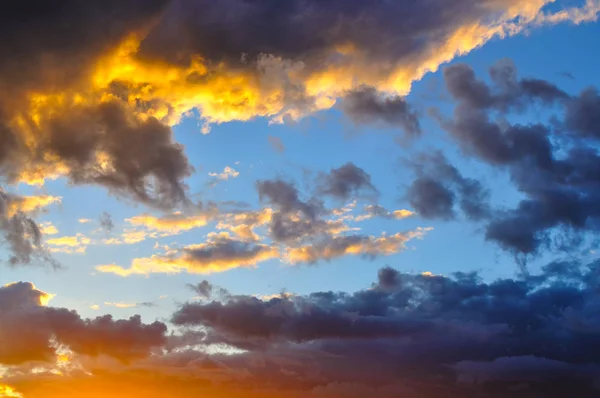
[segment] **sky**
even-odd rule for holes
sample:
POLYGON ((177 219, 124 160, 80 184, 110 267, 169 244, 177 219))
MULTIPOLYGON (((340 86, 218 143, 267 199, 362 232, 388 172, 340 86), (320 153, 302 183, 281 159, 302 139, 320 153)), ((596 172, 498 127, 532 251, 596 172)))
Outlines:
POLYGON ((0 244, 0 397, 249 397, 594 397, 600 393, 600 258, 597 252, 600 227, 600 60, 599 0, 226 0, 23 0, 7 2, 0 16, 0 244))

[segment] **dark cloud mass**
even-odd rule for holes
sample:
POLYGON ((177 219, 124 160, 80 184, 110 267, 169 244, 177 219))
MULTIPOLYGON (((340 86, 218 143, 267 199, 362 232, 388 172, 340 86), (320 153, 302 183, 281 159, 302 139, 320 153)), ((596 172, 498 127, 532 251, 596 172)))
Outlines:
POLYGON ((543 267, 541 273, 514 279, 500 279, 486 284, 476 273, 457 273, 451 276, 424 274, 405 274, 388 267, 380 270, 377 282, 368 289, 352 293, 319 292, 304 296, 285 296, 264 300, 249 296, 229 296, 217 301, 185 304, 172 316, 175 324, 208 327, 208 341, 232 344, 251 351, 239 356, 252 358, 266 352, 287 357, 276 368, 285 373, 286 363, 295 365, 307 388, 320 384, 349 382, 384 385, 403 379, 409 386, 421 380, 438 380, 417 389, 421 394, 446 391, 449 395, 431 396, 562 397, 570 391, 578 391, 591 397, 598 385, 600 328, 596 320, 600 265, 596 262, 585 265, 572 261, 555 261, 543 267), (317 353, 323 357, 317 367, 322 378, 312 379, 308 372, 317 353), (511 386, 523 389, 514 395, 511 386), (550 387, 563 384, 562 388, 553 391, 550 387), (286 345, 295 348, 286 352, 286 345))
MULTIPOLYGON (((597 91, 588 88, 577 96, 571 96, 551 83, 536 79, 520 79, 512 62, 504 59, 490 69, 491 85, 477 79, 472 69, 464 64, 452 65, 443 71, 448 90, 457 103, 452 120, 438 115, 442 126, 457 143, 464 154, 506 171, 515 187, 525 197, 515 207, 484 212, 472 201, 465 205, 487 221, 485 238, 516 254, 536 254, 543 248, 570 250, 585 242, 585 232, 597 232, 599 222, 600 179, 596 171, 600 165, 600 156, 593 144, 596 134, 594 128, 600 108, 597 91), (525 113, 539 104, 547 111, 555 114, 548 123, 526 124, 511 124, 507 119, 515 113, 525 113), (494 120, 498 115, 503 117, 501 122, 494 120)), ((428 207, 449 218, 449 190, 442 190, 439 183, 426 185, 418 180, 414 186, 426 204, 429 197, 422 193, 437 190, 432 196, 432 203, 428 207)), ((479 196, 466 193, 468 199, 479 196)))
POLYGON ((162 323, 144 324, 138 315, 125 320, 114 320, 110 314, 92 319, 82 319, 76 312, 61 308, 44 306, 49 297, 46 293, 39 291, 30 283, 21 282, 0 287, 0 334, 2 341, 0 348, 0 364, 17 365, 32 361, 43 362, 54 362, 56 353, 53 341, 66 346, 77 354, 93 356, 106 355, 122 361, 128 361, 147 356, 152 348, 162 346, 165 342, 166 325, 162 323))

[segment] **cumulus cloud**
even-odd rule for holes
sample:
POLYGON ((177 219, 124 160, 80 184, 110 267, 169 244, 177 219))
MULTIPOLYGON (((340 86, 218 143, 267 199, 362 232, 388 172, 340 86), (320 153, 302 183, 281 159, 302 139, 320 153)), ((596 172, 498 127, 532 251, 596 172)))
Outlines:
POLYGON ((43 244, 43 236, 41 228, 32 217, 43 208, 53 203, 59 202, 60 198, 48 196, 34 196, 24 197, 6 192, 0 188, 0 232, 2 241, 7 245, 10 253, 8 264, 15 266, 36 263, 49 264, 55 267, 57 264, 48 254, 43 244))
POLYGON ((399 233, 392 235, 383 235, 378 237, 372 236, 357 235, 341 236, 329 236, 317 240, 312 244, 288 249, 286 255, 287 260, 293 263, 305 263, 314 264, 321 260, 330 260, 347 255, 358 255, 373 259, 382 256, 395 254, 406 249, 406 243, 412 239, 418 239, 423 237, 432 228, 421 228, 405 233, 399 233))
POLYGON ((362 221, 374 218, 378 218, 400 220, 410 217, 414 216, 416 214, 411 211, 406 209, 402 209, 391 211, 380 205, 376 204, 374 205, 366 205, 363 212, 364 213, 352 218, 356 221, 362 221))
POLYGON ((371 182, 371 176, 362 169, 350 162, 336 168, 332 169, 329 173, 320 175, 320 183, 317 189, 320 194, 327 195, 340 200, 348 200, 365 193, 372 194, 378 194, 377 190, 371 182))
POLYGON ((85 253, 88 247, 91 243, 91 239, 80 233, 73 236, 65 236, 53 238, 46 240, 50 252, 63 253, 85 253))
POLYGON ((274 136, 269 135, 268 138, 269 143, 274 150, 279 153, 284 153, 285 151, 285 145, 284 145, 282 140, 280 137, 274 136))
POLYGON ((489 210, 482 206, 485 196, 473 181, 463 179, 454 190, 448 188, 447 179, 432 178, 430 173, 416 181, 409 194, 417 211, 434 217, 451 218, 453 214, 452 206, 458 196, 461 202, 460 206, 468 217, 487 219, 486 232, 487 239, 516 254, 536 254, 543 248, 572 250, 582 242, 582 233, 596 231, 598 226, 598 180, 594 172, 600 162, 595 144, 594 120, 599 103, 595 89, 587 89, 578 95, 570 95, 549 82, 528 78, 519 78, 514 63, 504 59, 490 69, 491 85, 478 79, 471 68, 463 64, 456 64, 445 69, 444 74, 448 91, 457 102, 452 119, 438 116, 442 126, 456 142, 463 153, 505 171, 516 188, 525 197, 514 208, 489 210), (556 114, 551 121, 534 124, 511 124, 510 115, 526 112, 533 105, 539 105, 556 114), (493 119, 497 112, 504 117, 502 123, 493 119), (476 188, 474 193, 464 191, 476 188), (463 204, 461 197, 469 200, 463 204))
POLYGON ((258 357, 269 362, 268 351, 283 386, 289 379, 284 376, 289 370, 304 389, 351 381, 364 386, 391 387, 397 380, 420 396, 481 396, 485 391, 492 397, 569 396, 569 391, 581 391, 582 396, 593 396, 599 363, 593 349, 598 343, 599 329, 593 315, 597 312, 598 263, 583 264, 572 261, 555 261, 543 267, 540 274, 484 283, 476 273, 457 273, 451 276, 402 273, 389 267, 381 270, 377 281, 370 288, 353 293, 318 292, 307 295, 280 296, 265 300, 250 296, 229 295, 213 301, 186 303, 173 315, 173 322, 179 325, 208 327, 208 342, 223 342, 247 350, 237 356, 251 363, 258 357), (319 378, 311 376, 310 370, 317 365, 319 378), (547 395, 542 394, 552 386, 561 387, 547 395), (285 356, 286 360, 276 361, 277 355, 285 356))
POLYGON ((475 0, 468 4, 438 0, 426 2, 392 2, 381 0, 368 4, 357 1, 293 1, 280 4, 235 0, 233 4, 195 0, 107 1, 100 4, 62 0, 59 6, 16 4, 1 19, 3 38, 0 57, 12 60, 0 68, 3 90, 0 100, 0 171, 9 181, 39 184, 65 175, 74 184, 99 184, 114 193, 151 206, 171 209, 188 202, 185 180, 193 171, 180 145, 174 142, 170 127, 195 108, 207 124, 266 117, 275 122, 300 118, 316 111, 333 107, 337 99, 350 95, 350 114, 364 121, 367 113, 414 130, 418 129, 410 113, 389 111, 402 108, 401 97, 409 93, 412 83, 447 62, 482 45, 493 38, 511 36, 531 27, 568 21, 579 23, 595 20, 600 7, 592 0, 580 8, 567 8, 553 13, 545 9, 551 0, 475 0), (385 97, 376 96, 364 87, 371 87, 385 97))
POLYGON ((166 326, 162 323, 144 324, 138 315, 126 320, 115 320, 109 315, 98 317, 94 319, 83 319, 74 311, 70 311, 64 308, 50 307, 46 304, 52 296, 40 290, 30 283, 20 282, 0 287, 0 336, 2 343, 0 350, 0 365, 17 365, 32 361, 45 362, 54 362, 56 355, 56 343, 67 346, 73 353, 90 356, 106 355, 124 361, 140 358, 149 354, 152 348, 163 345, 165 341, 166 326))
MULTIPOLYGON (((233 294, 204 281, 192 288, 203 299, 181 304, 170 318, 177 334, 165 337, 166 327, 160 323, 145 325, 135 318, 118 321, 105 317, 83 322, 75 313, 46 306, 49 296, 26 282, 0 288, 0 338, 11 337, 11 344, 0 345, 0 362, 14 366, 26 360, 52 361, 55 348, 45 340, 47 328, 78 357, 105 355, 134 362, 119 366, 90 362, 97 369, 84 379, 79 379, 80 371, 57 376, 48 388, 102 384, 118 383, 139 388, 141 396, 147 397, 166 380, 174 397, 187 397, 200 392, 219 392, 241 397, 271 397, 332 396, 348 398, 376 393, 391 398, 400 393, 426 397, 565 397, 570 396, 593 397, 597 392, 599 329, 598 321, 598 298, 599 264, 557 260, 542 267, 539 273, 486 282, 476 273, 457 273, 447 276, 428 273, 405 273, 389 267, 381 269, 375 283, 353 293, 324 291, 301 295, 280 295, 269 297, 233 294), (64 332, 63 325, 77 324, 77 334, 64 332), (227 345, 227 353, 207 349, 216 345, 227 345), (29 338, 27 346, 18 344, 26 331, 29 338), (35 316, 37 328, 23 328, 35 316)), ((23 375, 12 370, 4 382, 29 396, 40 376, 36 374, 23 375)), ((84 370, 89 362, 81 361, 84 370)))
POLYGON ((207 274, 224 271, 235 268, 244 267, 255 267, 258 263, 280 257, 277 248, 258 243, 251 243, 232 238, 229 234, 224 232, 208 234, 206 243, 191 245, 178 249, 169 250, 165 255, 154 255, 148 258, 135 258, 130 267, 126 268, 113 264, 96 266, 97 271, 108 273, 112 273, 123 277, 137 274, 146 275, 153 273, 179 273, 185 271, 190 273, 207 274))
POLYGON ((451 219, 455 217, 455 205, 456 203, 468 219, 478 220, 484 218, 489 214, 488 201, 488 194, 479 181, 464 177, 457 168, 451 165, 444 155, 439 152, 417 155, 411 165, 415 171, 417 177, 407 189, 407 198, 412 206, 422 217, 432 219, 451 219))
POLYGON ((421 129, 419 120, 416 114, 402 96, 395 96, 387 97, 377 92, 376 88, 370 87, 359 87, 346 94, 342 101, 341 108, 344 112, 354 123, 363 125, 370 124, 377 126, 395 127, 403 129, 410 136, 415 136, 421 134, 421 129))
POLYGON ((227 166, 226 166, 222 172, 218 173, 213 172, 209 173, 209 176, 216 178, 218 180, 229 180, 230 178, 234 178, 238 177, 240 173, 231 167, 227 166))

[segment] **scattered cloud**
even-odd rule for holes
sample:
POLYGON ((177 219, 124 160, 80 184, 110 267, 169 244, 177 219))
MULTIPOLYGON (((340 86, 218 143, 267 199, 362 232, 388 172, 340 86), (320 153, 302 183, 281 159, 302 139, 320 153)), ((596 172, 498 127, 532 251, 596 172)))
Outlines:
POLYGON ((213 172, 209 173, 209 176, 216 178, 217 180, 221 180, 223 181, 231 179, 238 177, 240 173, 234 169, 228 166, 227 165, 221 173, 217 173, 213 172))
POLYGON ((285 152, 285 145, 284 145, 282 140, 280 137, 274 136, 269 135, 268 138, 269 143, 274 150, 280 154, 285 152))
POLYGON ((105 273, 112 273, 124 277, 132 275, 148 275, 152 273, 179 273, 185 271, 189 273, 206 274, 225 271, 231 269, 243 267, 255 267, 258 263, 280 257, 277 249, 264 244, 251 243, 235 239, 225 232, 208 234, 206 243, 186 246, 181 249, 175 249, 164 255, 156 255, 146 258, 135 258, 128 269, 114 264, 96 266, 97 271, 105 273))
POLYGON ((68 253, 85 253, 86 249, 91 243, 91 239, 80 233, 76 235, 72 236, 65 236, 49 239, 46 242, 49 247, 49 252, 68 253))

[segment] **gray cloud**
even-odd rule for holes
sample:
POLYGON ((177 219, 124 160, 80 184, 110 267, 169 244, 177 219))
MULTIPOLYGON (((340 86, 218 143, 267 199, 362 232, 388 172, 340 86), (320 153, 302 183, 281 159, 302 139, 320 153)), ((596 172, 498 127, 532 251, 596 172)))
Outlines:
POLYGON ((371 194, 378 194, 377 190, 371 181, 371 176, 362 169, 351 162, 349 162, 339 167, 332 169, 326 174, 322 174, 317 189, 318 193, 322 195, 327 195, 340 200, 348 200, 359 195, 364 193, 371 194))
POLYGON ((593 126, 596 108, 600 109, 594 89, 587 89, 578 96, 571 96, 549 82, 533 79, 519 79, 514 65, 505 59, 490 70, 492 81, 491 87, 479 80, 468 66, 460 64, 446 68, 444 74, 448 90, 457 102, 453 119, 449 120, 440 117, 441 125, 457 143, 464 153, 506 171, 514 185, 525 197, 514 209, 497 209, 488 214, 489 221, 486 226, 486 238, 517 254, 536 254, 542 248, 570 250, 579 246, 585 239, 585 233, 596 231, 598 227, 600 182, 594 171, 600 163, 599 152, 587 141, 595 135, 593 126), (516 112, 523 112, 537 103, 564 115, 564 120, 555 117, 552 124, 539 124, 522 125, 493 121, 492 117, 495 111, 506 117, 516 112))
POLYGON ((372 87, 363 86, 347 93, 341 104, 341 108, 344 112, 354 123, 363 125, 370 124, 377 126, 395 127, 403 129, 410 136, 418 136, 421 132, 420 123, 417 115, 411 108, 404 98, 399 96, 386 96, 372 87))
POLYGON ((407 190, 407 198, 414 209, 423 217, 433 219, 437 218, 449 220, 456 216, 455 205, 459 207, 468 219, 477 220, 484 218, 489 214, 488 201, 488 193, 477 180, 463 177, 457 168, 451 165, 439 151, 431 154, 422 154, 414 158, 409 164, 415 171, 417 177, 407 190))
POLYGON ((0 334, 3 344, 0 345, 0 363, 6 365, 16 365, 31 361, 55 362, 56 348, 52 343, 53 339, 69 348, 75 353, 92 356, 106 355, 122 361, 126 361, 147 356, 152 348, 162 346, 165 342, 166 325, 159 322, 144 325, 138 315, 125 320, 114 320, 110 314, 92 319, 82 319, 76 312, 61 308, 44 306, 44 301, 48 298, 47 294, 37 289, 30 283, 21 282, 0 287, 0 334))
POLYGON ((352 293, 318 292, 307 295, 279 297, 264 301, 251 296, 229 296, 218 301, 185 304, 173 315, 173 322, 178 325, 207 327, 207 342, 224 342, 249 350, 235 359, 236 363, 249 364, 258 356, 267 360, 268 355, 284 355, 288 360, 273 367, 276 374, 294 369, 294 380, 307 389, 319 385, 350 382, 383 386, 399 379, 423 396, 482 396, 484 390, 491 397, 546 397, 567 397, 568 388, 551 389, 558 382, 591 398, 599 364, 597 353, 600 348, 600 328, 595 319, 597 313, 598 263, 583 264, 573 261, 555 261, 544 266, 539 274, 484 283, 476 273, 457 273, 450 276, 402 273, 388 267, 379 272, 378 281, 369 288, 352 293), (319 378, 311 378, 308 372, 317 361, 319 378), (523 391, 510 390, 520 384, 523 391))
POLYGON ((114 224, 112 220, 112 218, 110 214, 106 212, 103 212, 100 217, 100 227, 107 233, 108 233, 112 232, 114 228, 114 224))

